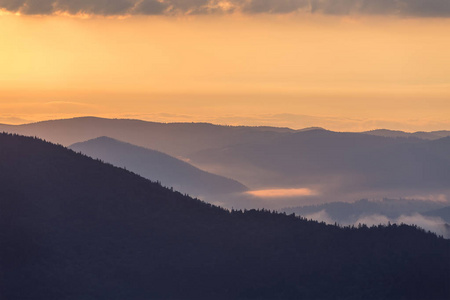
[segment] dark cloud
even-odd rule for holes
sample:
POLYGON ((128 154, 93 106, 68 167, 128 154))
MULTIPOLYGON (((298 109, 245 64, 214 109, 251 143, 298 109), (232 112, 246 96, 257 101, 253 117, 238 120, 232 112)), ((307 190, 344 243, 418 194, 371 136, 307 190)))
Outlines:
POLYGON ((200 14, 229 13, 236 11, 241 11, 248 14, 282 14, 299 12, 315 14, 336 15, 393 15, 419 17, 450 17, 450 0, 0 0, 0 8, 12 12, 20 12, 26 14, 51 14, 62 12, 73 14, 81 13, 99 15, 126 15, 130 14, 157 15, 200 14))
POLYGON ((180 12, 187 13, 200 9, 208 5, 211 1, 207 0, 168 0, 164 2, 166 2, 173 7, 173 9, 180 12))
POLYGON ((29 14, 51 14, 53 11, 53 5, 54 1, 52 0, 27 0, 24 6, 21 10, 22 13, 29 14))
POLYGON ((137 8, 133 11, 137 14, 150 15, 160 15, 162 14, 168 9, 169 5, 165 3, 160 2, 156 0, 144 0, 135 7, 137 8))
POLYGON ((364 13, 367 14, 381 15, 386 14, 397 14, 400 12, 399 9, 398 1, 394 0, 379 0, 375 1, 371 0, 362 0, 359 7, 359 10, 364 13))
POLYGON ((376 15, 379 14, 386 14, 390 15, 399 13, 399 9, 400 1, 396 0, 333 0, 335 1, 327 0, 311 0, 312 12, 319 13, 337 15, 362 14, 376 15))
POLYGON ((0 0, 0 8, 2 8, 6 10, 11 12, 15 12, 19 11, 20 8, 24 6, 25 0, 0 0))
MULTIPOLYGON (((58 0, 54 1, 54 11, 60 11, 67 12, 71 14, 83 13, 87 14, 106 15, 120 15, 127 14, 129 10, 135 6, 135 0, 58 0)), ((35 0, 38 1, 44 1, 42 0, 35 0)))
POLYGON ((402 8, 405 8, 401 11, 407 15, 429 17, 450 17, 450 0, 401 0, 402 8))
POLYGON ((406 16, 429 17, 450 17, 450 0, 366 0, 310 0, 311 6, 311 12, 318 13, 340 15, 356 14, 373 15, 399 15, 406 16))
POLYGON ((254 13, 288 13, 300 11, 304 11, 316 14, 345 15, 357 14, 368 15, 395 15, 425 17, 450 17, 450 0, 252 0, 243 3, 242 7, 244 11, 254 13))
POLYGON ((301 10, 308 10, 310 6, 310 0, 277 0, 279 1, 271 0, 252 0, 254 1, 249 1, 245 3, 242 7, 244 12, 257 13, 274 13, 278 14, 295 12, 301 10))

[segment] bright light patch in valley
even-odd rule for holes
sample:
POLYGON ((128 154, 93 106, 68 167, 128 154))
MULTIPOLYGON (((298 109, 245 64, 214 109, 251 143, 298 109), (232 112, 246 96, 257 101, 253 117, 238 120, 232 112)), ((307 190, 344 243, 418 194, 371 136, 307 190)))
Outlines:
POLYGON ((307 188, 297 188, 293 189, 274 189, 258 190, 248 191, 247 194, 249 194, 253 196, 264 198, 268 198, 289 197, 296 197, 309 196, 313 196, 317 195, 317 192, 307 188))

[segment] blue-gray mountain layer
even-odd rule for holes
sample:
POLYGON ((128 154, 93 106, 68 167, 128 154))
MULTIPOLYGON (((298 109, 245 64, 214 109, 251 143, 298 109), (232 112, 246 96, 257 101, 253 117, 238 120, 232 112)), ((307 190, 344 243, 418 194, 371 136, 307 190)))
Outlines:
POLYGON ((163 186, 172 187, 176 190, 194 196, 201 196, 243 192, 247 190, 245 186, 234 180, 203 171, 183 161, 158 151, 152 150, 126 143, 107 137, 100 137, 95 139, 71 145, 71 149, 112 164, 119 167, 123 167, 153 181, 159 181, 163 186))

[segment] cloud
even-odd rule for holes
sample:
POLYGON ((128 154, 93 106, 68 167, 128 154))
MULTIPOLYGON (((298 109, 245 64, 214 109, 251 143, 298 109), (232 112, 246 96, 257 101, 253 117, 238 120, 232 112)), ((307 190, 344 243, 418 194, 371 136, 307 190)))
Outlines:
POLYGON ((244 12, 255 13, 278 13, 278 14, 295 12, 301 10, 308 10, 310 7, 310 1, 308 0, 255 0, 246 2, 242 7, 244 12))
POLYGON ((417 225, 417 226, 426 230, 434 232, 447 238, 449 238, 449 233, 445 226, 445 222, 441 218, 435 217, 426 217, 419 214, 417 214, 410 216, 401 216, 397 218, 396 223, 401 224, 417 225))
MULTIPOLYGON (((127 14, 136 4, 136 0, 75 0, 53 0, 54 12, 60 11, 65 12, 72 14, 76 14, 81 13, 85 14, 108 15, 120 15, 127 14)), ((33 0, 36 1, 44 1, 42 0, 33 0)))
POLYGON ((159 15, 164 13, 169 7, 166 3, 163 3, 156 0, 144 0, 136 6, 135 12, 138 14, 149 15, 159 15))
MULTIPOLYGON (((345 226, 352 225, 357 226, 361 224, 364 224, 370 227, 373 226, 392 224, 399 224, 414 225, 427 231, 433 232, 450 240, 450 233, 449 226, 441 218, 425 216, 417 213, 412 215, 402 215, 397 218, 390 218, 384 215, 376 214, 361 216, 357 221, 352 224, 344 223, 339 224, 345 226)), ((328 214, 326 210, 320 210, 322 211, 302 216, 308 219, 310 219, 329 224, 334 224, 336 220, 335 220, 328 214)))
POLYGON ((450 1, 446 0, 403 0, 400 1, 403 5, 405 9, 404 10, 405 14, 415 16, 438 17, 450 17, 450 1))
POLYGON ((238 11, 247 14, 275 14, 300 13, 335 15, 394 15, 420 17, 450 17, 450 1, 446 0, 0 0, 0 9, 15 13, 47 15, 62 13, 100 15, 160 15, 232 13, 238 11))
POLYGON ((25 0, 0 0, 0 8, 4 9, 4 10, 12 12, 16 12, 20 10, 24 6, 25 0))
POLYGON ((447 196, 444 194, 431 194, 429 195, 416 195, 408 197, 406 198, 415 199, 413 200, 427 201, 440 202, 444 202, 442 203, 448 202, 447 196))

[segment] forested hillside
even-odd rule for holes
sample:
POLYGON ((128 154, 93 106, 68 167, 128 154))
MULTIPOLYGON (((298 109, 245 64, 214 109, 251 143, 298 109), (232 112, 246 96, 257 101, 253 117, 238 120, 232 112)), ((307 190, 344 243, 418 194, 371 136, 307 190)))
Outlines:
POLYGON ((0 134, 0 264, 0 298, 8 300, 25 299, 317 299, 448 299, 450 295, 450 242, 411 226, 382 226, 371 228, 342 228, 266 211, 227 211, 172 191, 125 170, 92 159, 62 147, 33 138, 0 134))

